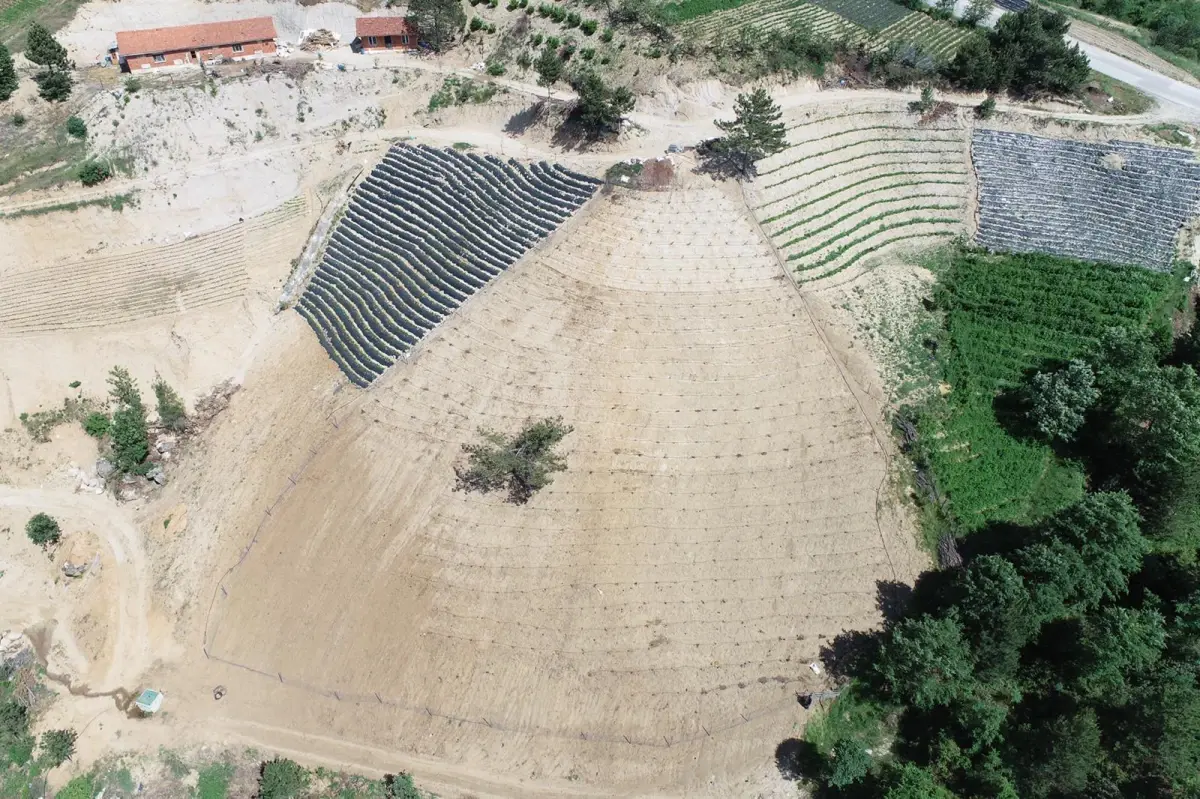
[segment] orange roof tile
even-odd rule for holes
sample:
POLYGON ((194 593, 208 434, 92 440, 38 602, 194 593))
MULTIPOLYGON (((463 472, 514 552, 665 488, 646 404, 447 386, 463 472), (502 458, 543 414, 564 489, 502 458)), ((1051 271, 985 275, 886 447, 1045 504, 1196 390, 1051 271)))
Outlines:
POLYGON ((116 36, 118 51, 123 57, 190 50, 275 39, 276 31, 272 17, 258 17, 238 20, 118 32, 116 36))
POLYGON ((372 16, 370 17, 359 17, 356 21, 356 34, 359 38, 370 37, 414 35, 417 33, 416 28, 403 16, 372 16))

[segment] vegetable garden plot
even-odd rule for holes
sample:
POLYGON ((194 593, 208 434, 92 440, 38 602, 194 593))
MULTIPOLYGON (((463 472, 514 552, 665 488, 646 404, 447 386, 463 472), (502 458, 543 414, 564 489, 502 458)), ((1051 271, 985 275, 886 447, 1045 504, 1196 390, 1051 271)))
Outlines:
POLYGON ((355 191, 348 208, 332 234, 317 269, 297 306, 332 359, 357 387, 368 386, 470 296, 519 259, 589 199, 601 182, 543 162, 530 167, 489 157, 397 143, 355 191))
POLYGON ((814 4, 836 13, 856 24, 868 30, 880 31, 900 21, 913 12, 890 0, 814 0, 814 4))
POLYGON ((977 130, 973 138, 972 156, 979 179, 979 244, 990 249, 1052 254, 1092 261, 1134 264, 1157 270, 1168 270, 1175 257, 1175 235, 1200 207, 1200 165, 1190 151, 1125 142, 1098 145, 990 130, 977 130))

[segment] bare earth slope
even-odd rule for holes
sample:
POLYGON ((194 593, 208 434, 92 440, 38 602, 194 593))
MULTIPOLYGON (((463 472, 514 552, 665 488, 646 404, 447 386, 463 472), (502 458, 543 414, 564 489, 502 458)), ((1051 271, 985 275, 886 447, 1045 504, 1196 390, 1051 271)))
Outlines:
POLYGON ((711 186, 668 193, 617 193, 593 200, 579 219, 465 306, 417 355, 337 412, 338 430, 314 444, 314 457, 272 511, 244 562, 221 584, 206 643, 210 656, 255 669, 242 687, 288 693, 292 719, 320 716, 322 733, 353 715, 353 738, 372 744, 529 774, 530 760, 560 777, 678 786, 766 761, 799 717, 795 698, 825 637, 875 622, 876 581, 911 578, 912 560, 904 533, 879 527, 875 507, 887 460, 859 404, 793 289, 740 203, 711 186), (512 431, 526 418, 561 414, 576 429, 565 441, 570 469, 524 507, 454 491, 453 462, 478 425, 512 431))

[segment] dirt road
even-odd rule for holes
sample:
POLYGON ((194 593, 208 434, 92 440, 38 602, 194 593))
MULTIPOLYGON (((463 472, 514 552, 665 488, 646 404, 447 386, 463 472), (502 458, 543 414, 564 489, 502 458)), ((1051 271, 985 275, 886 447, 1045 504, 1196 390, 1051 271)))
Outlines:
POLYGON ((101 691, 131 686, 151 661, 148 633, 148 623, 150 607, 147 564, 141 534, 131 521, 127 512, 114 504, 111 497, 70 493, 64 490, 24 489, 0 486, 0 506, 27 508, 32 512, 45 512, 69 524, 71 520, 86 518, 94 525, 112 553, 117 569, 119 586, 112 663, 102 685, 89 687, 101 691))

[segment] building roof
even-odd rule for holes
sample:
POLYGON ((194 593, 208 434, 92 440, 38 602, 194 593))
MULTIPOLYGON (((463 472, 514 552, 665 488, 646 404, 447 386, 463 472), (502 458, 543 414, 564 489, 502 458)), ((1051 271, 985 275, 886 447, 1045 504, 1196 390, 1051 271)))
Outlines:
POLYGON ((356 21, 356 35, 360 38, 371 36, 381 37, 386 36, 394 36, 413 35, 417 33, 416 28, 403 16, 370 16, 368 17, 358 17, 356 21))
POLYGON ((275 39, 277 34, 272 16, 218 22, 117 32, 116 36, 118 52, 124 57, 190 50, 275 39))

